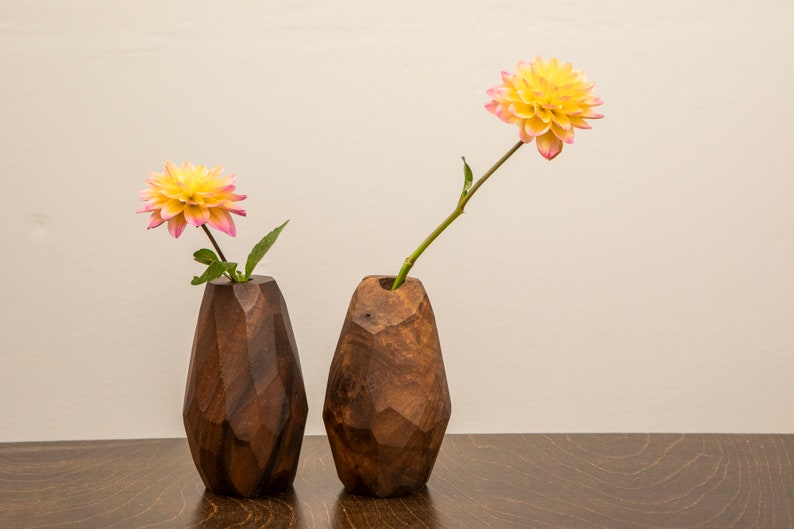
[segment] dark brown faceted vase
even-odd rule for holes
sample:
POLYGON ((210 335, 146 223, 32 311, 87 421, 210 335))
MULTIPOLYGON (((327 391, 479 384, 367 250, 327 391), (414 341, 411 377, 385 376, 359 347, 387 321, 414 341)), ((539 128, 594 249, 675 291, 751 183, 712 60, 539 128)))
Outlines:
POLYGON ((424 487, 430 477, 451 413, 451 403, 434 315, 427 295, 420 281, 410 277, 395 291, 390 290, 394 277, 368 276, 363 279, 353 295, 330 369, 323 413, 324 422, 339 478, 350 492, 367 496, 384 497, 407 495, 424 487))
POLYGON ((308 409, 298 352, 285 302, 275 280, 271 277, 255 276, 247 283, 233 283, 223 278, 207 283, 198 318, 192 352, 183 409, 183 419, 193 460, 206 487, 215 494, 246 497, 258 497, 288 489, 295 477, 308 409))

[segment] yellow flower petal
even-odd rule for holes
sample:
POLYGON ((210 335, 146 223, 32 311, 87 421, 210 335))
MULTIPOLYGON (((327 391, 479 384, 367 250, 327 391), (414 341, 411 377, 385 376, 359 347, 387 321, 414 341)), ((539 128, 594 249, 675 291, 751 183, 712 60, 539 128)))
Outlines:
POLYGON ((550 132, 536 138, 537 149, 544 158, 551 160, 557 156, 562 150, 563 142, 550 131, 550 132))
POLYGON ((540 119, 536 117, 524 120, 524 129, 527 134, 531 136, 536 137, 545 133, 548 131, 551 125, 550 123, 545 123, 540 119))
POLYGON ((184 208, 184 203, 176 199, 171 199, 164 202, 161 207, 161 217, 167 220, 172 218, 181 214, 184 208))
POLYGON ((572 144, 574 140, 574 130, 575 129, 571 128, 567 130, 561 128, 557 125, 553 124, 550 129, 551 133, 561 140, 566 143, 572 144))
POLYGON ((555 110, 551 112, 551 117, 554 123, 564 130, 571 130, 571 124, 570 120, 566 114, 561 110, 555 110))

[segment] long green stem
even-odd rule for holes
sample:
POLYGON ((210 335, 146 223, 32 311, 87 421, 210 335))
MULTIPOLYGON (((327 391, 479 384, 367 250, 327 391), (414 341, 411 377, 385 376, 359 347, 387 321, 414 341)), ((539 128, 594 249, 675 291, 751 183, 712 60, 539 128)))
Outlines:
POLYGON ((498 160, 489 170, 485 172, 467 192, 461 196, 455 208, 452 212, 419 246, 413 253, 406 258, 392 286, 392 290, 395 290, 403 284, 408 273, 416 261, 435 239, 455 220, 464 213, 464 207, 474 194, 496 170, 520 148, 525 142, 519 141, 498 160))
POLYGON ((211 243, 215 249, 222 262, 228 262, 220 248, 215 239, 205 224, 200 225, 210 240, 211 243))

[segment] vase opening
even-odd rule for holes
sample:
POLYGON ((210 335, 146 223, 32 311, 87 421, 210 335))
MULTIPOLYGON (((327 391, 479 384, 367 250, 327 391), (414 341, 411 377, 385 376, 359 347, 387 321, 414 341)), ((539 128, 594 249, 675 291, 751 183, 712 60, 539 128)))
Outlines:
POLYGON ((384 290, 391 290, 396 278, 394 277, 385 277, 379 279, 379 282, 381 286, 384 290))

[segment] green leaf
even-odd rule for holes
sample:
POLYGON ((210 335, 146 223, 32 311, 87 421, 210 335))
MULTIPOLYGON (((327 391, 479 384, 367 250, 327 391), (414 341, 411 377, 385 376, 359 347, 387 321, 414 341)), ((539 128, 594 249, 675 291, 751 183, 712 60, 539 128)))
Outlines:
POLYGON ((199 250, 193 253, 194 260, 202 264, 210 265, 221 260, 218 257, 215 252, 209 249, 204 248, 199 250))
POLYGON ((265 236, 254 246, 247 259, 245 269, 245 281, 249 280, 253 271, 256 266, 276 241, 281 232, 290 220, 287 220, 280 226, 273 230, 265 236))
POLYGON ((211 264, 208 267, 201 276, 195 276, 191 282, 192 285, 199 285, 208 281, 219 278, 227 273, 233 273, 236 269, 238 263, 230 262, 215 261, 211 264))
POLYGON ((465 160, 465 157, 462 158, 464 165, 464 184, 462 193, 461 198, 465 197, 472 185, 473 179, 473 174, 472 170, 465 160))

